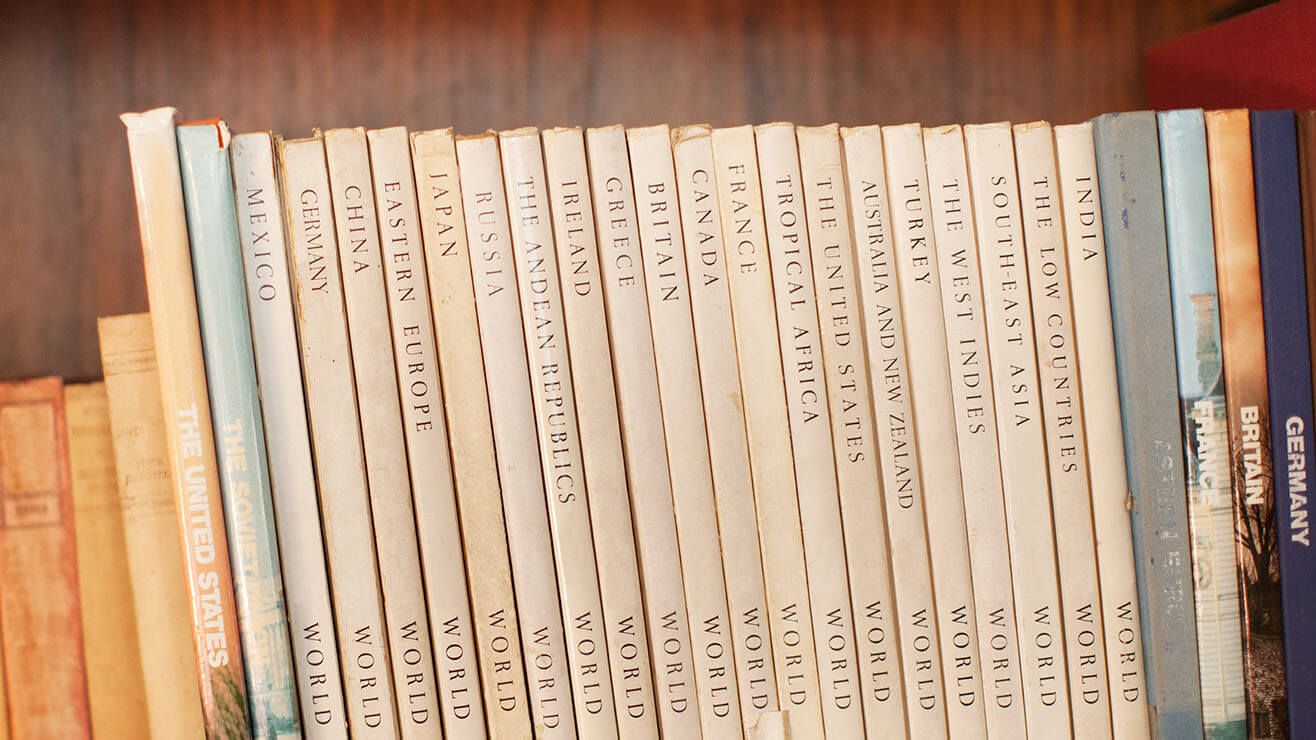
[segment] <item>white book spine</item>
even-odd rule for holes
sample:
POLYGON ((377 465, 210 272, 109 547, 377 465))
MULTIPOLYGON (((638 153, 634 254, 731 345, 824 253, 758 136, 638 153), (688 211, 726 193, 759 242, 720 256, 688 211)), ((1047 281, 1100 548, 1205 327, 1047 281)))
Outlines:
POLYGON ((279 151, 303 369, 325 538, 345 688, 350 733, 354 737, 384 738, 397 737, 397 720, 388 655, 383 604, 349 344, 342 280, 338 265, 331 193, 323 141, 319 137, 281 142, 279 151))
POLYGON ((838 126, 797 127, 814 286, 818 309, 837 474, 856 634, 862 705, 870 734, 906 727, 905 699, 896 635, 895 606, 883 502, 883 492, 863 336, 856 258, 838 126))
POLYGON ((575 738, 577 730, 547 508, 527 362, 497 136, 491 133, 472 137, 459 137, 456 143, 463 208, 469 241, 473 244, 472 273, 494 441, 505 516, 535 734, 539 738, 575 738))
POLYGON ((1037 363, 1012 136, 1008 123, 967 126, 965 132, 972 195, 979 241, 989 353, 994 385, 1003 483, 1010 540, 1016 607, 1022 618, 1019 623, 1025 710, 1030 733, 1052 738, 1072 735, 1065 663, 1056 555, 1037 363))
POLYGON ((1083 410, 1100 589, 1113 735, 1117 739, 1146 740, 1150 735, 1131 529, 1127 505, 1128 489, 1119 401, 1104 239, 1091 123, 1057 126, 1055 130, 1061 199, 1066 240, 1066 263, 1069 270, 1079 384, 1083 410))

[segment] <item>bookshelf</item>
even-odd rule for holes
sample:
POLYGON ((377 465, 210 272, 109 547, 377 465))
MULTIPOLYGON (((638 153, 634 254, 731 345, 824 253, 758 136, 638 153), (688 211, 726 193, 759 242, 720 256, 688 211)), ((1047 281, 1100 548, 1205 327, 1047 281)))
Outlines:
POLYGON ((94 321, 98 315, 146 309, 126 148, 117 113, 169 103, 194 116, 225 116, 237 131, 261 126, 296 135, 314 126, 404 124, 416 128, 452 125, 461 131, 533 125, 709 121, 715 125, 788 119, 803 123, 923 120, 928 123, 1041 117, 1067 121, 1142 105, 1141 56, 1149 45, 1200 27, 1236 5, 1232 0, 1060 0, 952 0, 945 3, 783 0, 667 0, 659 3, 591 2, 339 0, 144 2, 70 0, 32 4, 0 20, 0 131, 0 215, 7 232, 0 244, 0 377, 61 374, 73 379, 100 376, 94 321))

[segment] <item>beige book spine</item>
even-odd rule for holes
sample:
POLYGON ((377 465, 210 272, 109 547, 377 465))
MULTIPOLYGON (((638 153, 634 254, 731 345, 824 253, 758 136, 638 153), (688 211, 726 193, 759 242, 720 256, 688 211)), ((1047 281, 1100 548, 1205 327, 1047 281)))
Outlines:
POLYGON ((669 128, 661 125, 626 130, 640 238, 640 251, 658 381, 665 447, 650 451, 653 455, 665 450, 671 483, 692 639, 702 729, 707 737, 742 737, 742 719, 731 640, 726 581, 718 535, 711 466, 700 384, 669 128))
POLYGON ((1078 376, 1086 444, 1100 592, 1113 736, 1120 739, 1146 740, 1150 735, 1131 529, 1127 506, 1128 490, 1103 229, 1092 128, 1090 123, 1054 127, 1066 245, 1066 260, 1070 281, 1078 376))
POLYGON ((164 420, 150 315, 144 313, 100 318, 98 326, 124 532, 147 710, 146 725, 152 738, 197 738, 204 735, 205 727, 198 689, 198 671, 191 640, 190 606, 174 496, 172 490, 164 420))
POLYGON ((905 699, 898 648, 894 597, 874 417, 863 338, 856 258, 838 126, 798 127, 797 131, 815 293, 818 309, 828 401, 855 624, 862 704, 869 733, 906 727, 905 699))
POLYGON ((1052 513, 1056 532, 1057 566, 1061 574, 1060 587, 1072 716, 1076 738, 1110 738, 1112 731, 1099 588, 1082 408, 1074 353, 1075 340, 1054 142, 1051 124, 1040 122, 1016 125, 1014 132, 1030 291, 1032 301, 1045 434, 1052 491, 1052 513))
POLYGON ((381 591, 365 462, 344 300, 344 287, 338 264, 332 196, 322 137, 278 142, 300 348, 317 477, 320 483, 321 511, 343 674, 349 728, 353 737, 396 737, 398 732, 392 677, 389 667, 383 598, 381 591))
POLYGON ((788 714, 791 738, 823 738, 824 726, 801 521, 793 463, 780 348, 775 313, 767 308, 774 300, 753 127, 714 129, 712 137, 720 221, 727 237, 724 248, 742 392, 770 615, 769 622, 779 703, 788 714))
POLYGON ((711 127, 687 126, 673 132, 673 153, 696 349, 724 568, 740 703, 747 736, 767 714, 778 714, 778 688, 772 661, 767 602, 752 480, 724 254, 725 245, 714 176, 711 127))
POLYGON ((620 431, 620 424, 604 307, 593 209, 583 134, 577 127, 542 131, 545 167, 552 214, 556 262, 560 267, 559 279, 590 515, 592 520, 611 665, 614 677, 614 697, 621 735, 656 736, 660 730, 639 568, 620 431))
POLYGON ((1071 729, 1056 556, 1036 355, 1012 136, 1009 123, 966 126, 965 135, 975 219, 981 246, 979 261, 982 274, 989 354, 994 385, 1003 483, 1010 540, 1016 608, 1022 617, 1019 624, 1025 711, 1030 733, 1053 737, 1070 737, 1071 729))
POLYGON ((88 702, 93 736, 127 738, 148 725, 146 697, 119 492, 117 485, 107 393, 103 382, 64 386, 77 551, 79 592, 83 614, 95 616, 82 620, 88 702))
POLYGON ((787 403, 813 623, 817 636, 817 656, 824 722, 828 737, 862 737, 864 733, 862 703, 855 696, 860 690, 838 488, 819 327, 795 133, 792 124, 778 123, 755 127, 767 239, 787 403))
POLYGON ((489 733, 492 737, 525 737, 531 734, 529 705, 503 509, 476 314, 469 245, 458 177, 455 140, 450 129, 411 134, 411 142, 432 313, 457 496, 480 670, 480 677, 489 733))
POLYGON ((614 365, 618 403, 650 641, 661 728, 665 736, 696 737, 700 735, 700 713, 670 476, 666 459, 651 328, 649 320, 636 211, 624 131, 620 126, 588 129, 586 138, 604 298, 614 365))

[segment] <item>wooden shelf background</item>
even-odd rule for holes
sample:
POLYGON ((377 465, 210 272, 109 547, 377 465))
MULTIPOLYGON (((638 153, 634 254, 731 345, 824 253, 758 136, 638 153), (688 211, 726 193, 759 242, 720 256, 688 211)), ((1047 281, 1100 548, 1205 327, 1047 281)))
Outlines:
POLYGON ((1142 105, 1141 59, 1148 46, 1205 25, 1227 10, 1230 0, 932 0, 810 2, 806 0, 678 0, 558 3, 500 0, 167 1, 51 0, 0 9, 0 327, 0 378, 53 374, 82 379, 100 376, 96 316, 147 309, 131 183, 120 112, 172 103, 190 117, 225 117, 236 131, 264 128, 299 136, 313 127, 404 124, 414 129, 453 126, 462 132, 521 126, 710 122, 723 125, 784 119, 804 123, 923 122, 927 124, 1042 118, 1064 123, 1142 105))

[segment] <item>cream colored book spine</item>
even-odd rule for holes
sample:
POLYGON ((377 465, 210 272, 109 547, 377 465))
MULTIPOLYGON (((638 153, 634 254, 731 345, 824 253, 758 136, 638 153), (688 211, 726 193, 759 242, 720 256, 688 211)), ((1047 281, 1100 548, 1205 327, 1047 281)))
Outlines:
POLYGON ((1090 123, 1055 126, 1060 198, 1066 239, 1066 260, 1070 281, 1078 376, 1086 444, 1104 634, 1113 735, 1116 739, 1146 740, 1150 735, 1131 529, 1127 506, 1128 490, 1104 239, 1092 127, 1090 123))
POLYGON ((862 703, 869 733, 885 732, 906 726, 905 698, 897 641, 895 608, 874 417, 863 334, 857 267, 843 159, 837 125, 796 128, 805 200, 815 297, 817 302, 835 458, 856 631, 862 703))
POLYGON ((817 636, 817 657, 825 728, 829 738, 864 736, 862 704, 857 695, 860 690, 846 558, 822 352, 796 140, 793 124, 775 123, 755 127, 768 246, 798 496, 813 623, 817 636))
POLYGON ((349 731, 353 737, 398 737, 398 720, 391 672, 370 499, 344 299, 344 286, 339 267, 332 195, 323 140, 319 135, 304 139, 279 141, 278 148, 294 297, 315 466, 320 486, 320 504, 343 674, 349 731))
POLYGON ((718 533, 711 466, 700 384, 669 128, 661 125, 627 130, 644 276, 658 380, 660 405, 684 577, 687 608, 692 627, 692 641, 702 727, 706 737, 742 737, 742 720, 731 639, 725 576, 718 533))
POLYGON ((1011 550, 1016 609, 1021 616, 1019 624, 1025 711, 1030 734, 1051 737, 1070 737, 1071 729, 1058 576, 1037 363, 1012 136, 1009 123, 965 126, 965 137, 976 226, 981 247, 979 257, 983 284, 989 355, 994 385, 1002 474, 1011 550))
POLYGON ((541 132, 566 335, 575 398, 588 504, 592 520, 619 727, 622 736, 656 736, 660 729, 641 584, 604 306, 595 226, 583 134, 579 128, 559 128, 541 132))
POLYGON ((652 337, 648 311, 636 212, 624 130, 619 126, 588 129, 586 140, 605 306, 613 357, 617 396, 643 590, 662 733, 670 737, 699 737, 700 715, 670 476, 667 464, 652 337))
POLYGON ((573 705, 565 635, 550 534, 545 482, 539 460, 539 448, 513 256, 497 135, 490 133, 456 139, 462 202, 469 242, 474 246, 471 268, 491 420, 504 511, 535 736, 542 738, 575 738, 577 734, 576 712, 573 705))
POLYGON ((774 301, 758 162, 752 126, 713 130, 712 138, 720 218, 725 238, 724 249, 750 453, 751 468, 764 558, 765 581, 770 611, 769 623, 779 702, 788 717, 791 738, 823 738, 824 725, 801 521, 794 470, 779 339, 775 312, 767 309, 774 301))
POLYGON ((778 714, 778 688, 772 661, 767 602, 748 448, 724 252, 725 245, 714 178, 711 127, 689 125, 673 132, 673 153, 696 349, 723 561, 740 703, 747 737, 770 714, 778 714))
MULTIPOLYGON (((373 178, 392 339, 413 499, 414 525, 420 552, 418 564, 424 575, 424 594, 433 641, 443 733, 446 738, 483 738, 487 730, 458 516, 432 318, 428 299, 429 289, 407 129, 394 127, 369 131, 370 171, 373 178)), ((407 664, 409 681, 424 681, 429 642, 419 620, 407 623, 408 633, 390 637, 394 660, 407 664)), ((409 697, 405 708, 418 728, 432 719, 418 697, 414 705, 409 697)))
POLYGON ((1086 449, 1075 354, 1075 340, 1054 139, 1050 123, 1038 122, 1015 125, 1014 132, 1029 279, 1052 494, 1052 513, 1056 532, 1057 566, 1062 575, 1060 586, 1072 718, 1076 738, 1104 739, 1112 736, 1111 718, 1086 449))
POLYGON ((469 244, 458 176, 455 140, 450 129, 411 134, 411 146, 442 391, 465 554, 483 698, 491 737, 525 737, 531 734, 530 713, 508 546, 477 320, 469 244))

